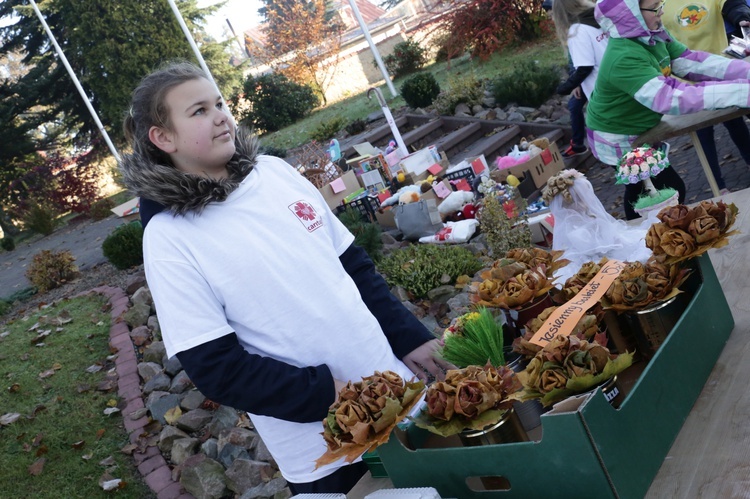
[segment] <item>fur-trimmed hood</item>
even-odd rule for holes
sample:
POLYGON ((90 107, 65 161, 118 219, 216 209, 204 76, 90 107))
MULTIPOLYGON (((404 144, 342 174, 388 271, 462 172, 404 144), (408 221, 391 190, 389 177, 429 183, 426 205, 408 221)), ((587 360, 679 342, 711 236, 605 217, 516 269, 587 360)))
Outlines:
POLYGON ((215 180, 200 176, 184 173, 169 165, 156 163, 144 153, 137 150, 130 154, 122 155, 119 165, 125 183, 128 189, 138 196, 159 203, 174 215, 183 215, 191 212, 200 213, 209 203, 224 201, 240 184, 255 166, 258 149, 257 137, 244 129, 238 127, 235 138, 236 152, 227 164, 228 178, 220 180, 215 180))

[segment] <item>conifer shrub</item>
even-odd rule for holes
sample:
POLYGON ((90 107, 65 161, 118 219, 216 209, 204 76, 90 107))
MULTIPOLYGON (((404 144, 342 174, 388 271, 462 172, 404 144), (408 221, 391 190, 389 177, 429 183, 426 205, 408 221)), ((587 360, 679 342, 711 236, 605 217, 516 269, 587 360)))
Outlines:
POLYGON ((381 260, 383 243, 381 237, 381 229, 379 225, 365 220, 359 211, 354 208, 350 207, 337 216, 339 219, 355 237, 354 244, 361 246, 375 263, 381 260))
POLYGON ((44 292, 58 287, 75 278, 79 275, 78 268, 74 263, 75 259, 71 253, 67 250, 57 251, 44 250, 34 255, 32 262, 26 272, 26 276, 33 285, 37 287, 39 292, 44 292))
POLYGON ((102 245, 103 253, 110 263, 120 270, 123 270, 143 263, 143 252, 142 248, 143 230, 140 221, 133 221, 133 222, 119 226, 106 238, 102 245))
POLYGON ((58 214, 54 208, 48 204, 44 203, 32 203, 26 211, 23 220, 25 228, 41 235, 50 235, 59 224, 58 214))
POLYGON ((421 73, 407 79, 400 88, 401 94, 407 104, 412 108, 424 108, 430 106, 440 92, 440 88, 438 83, 434 76, 430 73, 421 73))
POLYGON ((396 78, 415 72, 422 68, 427 61, 426 52, 417 42, 410 39, 394 45, 394 51, 383 58, 383 62, 389 74, 396 78))
POLYGON ((278 147, 271 145, 261 145, 259 148, 259 154, 274 156, 280 158, 285 158, 287 155, 287 149, 282 147, 278 147))
POLYGON ((345 126, 345 119, 338 116, 319 123, 310 134, 310 138, 319 142, 325 142, 332 138, 335 134, 345 126))
POLYGON ((542 104, 552 96, 560 81, 560 66, 552 65, 541 65, 533 61, 525 61, 520 64, 510 73, 496 77, 491 84, 493 95, 498 106, 503 106, 512 103, 522 106, 537 107, 542 104))
POLYGON ((464 275, 472 276, 483 267, 478 257, 465 248, 458 246, 425 245, 411 245, 407 247, 393 252, 380 261, 378 268, 384 275, 386 280, 390 286, 401 286, 409 293, 416 298, 425 297, 429 291, 441 285, 443 276, 448 275, 451 283, 455 283, 458 277, 464 275))
POLYGON ((111 210, 114 206, 114 202, 109 198, 104 198, 96 201, 92 204, 89 210, 89 215, 93 220, 97 221, 102 220, 107 218, 113 214, 111 210))
POLYGON ((481 104, 483 97, 483 85, 481 81, 472 74, 468 74, 455 76, 451 75, 448 77, 446 86, 433 101, 434 108, 440 115, 453 115, 458 104, 464 103, 471 107, 476 104, 481 104))
POLYGON ((0 242, 0 247, 6 251, 13 251, 15 248, 15 242, 13 238, 7 235, 1 239, 0 242))
POLYGON ((348 123, 345 127, 346 132, 350 135, 356 135, 365 131, 367 127, 366 121, 362 119, 354 119, 348 123))
MULTIPOLYGON (((495 258, 500 258, 513 248, 531 246, 531 234, 528 224, 528 217, 524 215, 518 219, 510 219, 499 200, 493 196, 486 196, 478 216, 480 222, 479 226, 481 233, 485 235, 488 248, 495 258)), ((525 211, 525 206, 519 206, 518 211, 525 211)))
POLYGON ((244 95, 249 104, 249 110, 242 117, 241 122, 248 126, 257 128, 262 132, 273 132, 292 124, 309 114, 319 103, 319 97, 311 86, 297 84, 280 73, 271 73, 255 77, 250 76, 243 85, 244 95))

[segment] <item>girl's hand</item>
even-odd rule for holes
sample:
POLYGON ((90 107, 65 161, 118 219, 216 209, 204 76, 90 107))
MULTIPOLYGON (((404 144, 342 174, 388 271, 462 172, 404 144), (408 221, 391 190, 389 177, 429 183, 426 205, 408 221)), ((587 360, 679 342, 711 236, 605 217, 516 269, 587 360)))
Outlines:
POLYGON ((576 98, 577 99, 581 99, 582 97, 582 93, 580 85, 571 92, 572 96, 576 98))
POLYGON ((454 365, 436 355, 440 348, 440 344, 438 339, 434 339, 424 343, 405 356, 402 360, 407 367, 412 370, 420 380, 427 382, 425 370, 441 381, 445 378, 445 371, 449 369, 457 369, 454 365))

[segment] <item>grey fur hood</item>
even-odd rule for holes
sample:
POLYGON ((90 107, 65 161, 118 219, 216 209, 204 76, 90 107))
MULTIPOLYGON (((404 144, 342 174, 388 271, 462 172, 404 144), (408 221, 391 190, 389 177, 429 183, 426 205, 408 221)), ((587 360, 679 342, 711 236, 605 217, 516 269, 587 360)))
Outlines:
POLYGON ((227 165, 228 179, 216 180, 181 172, 171 165, 156 163, 145 153, 137 149, 131 154, 122 155, 119 165, 125 183, 128 189, 136 195, 164 205, 167 210, 176 215, 183 215, 191 212, 200 213, 209 203, 224 201, 240 184, 255 166, 258 152, 258 142, 256 136, 243 129, 238 127, 235 138, 236 152, 227 165))

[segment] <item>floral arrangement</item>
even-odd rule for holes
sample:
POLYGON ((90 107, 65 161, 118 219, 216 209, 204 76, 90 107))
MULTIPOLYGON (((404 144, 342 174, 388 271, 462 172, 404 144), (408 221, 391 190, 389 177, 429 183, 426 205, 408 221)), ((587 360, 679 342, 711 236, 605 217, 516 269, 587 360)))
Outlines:
POLYGON ((505 258, 494 261, 490 268, 480 274, 482 281, 477 283, 473 283, 471 289, 471 300, 478 305, 489 307, 496 307, 506 309, 518 309, 549 292, 553 287, 554 273, 567 264, 568 260, 561 259, 562 251, 548 251, 538 248, 516 248, 507 252, 505 258))
POLYGON ((498 422, 512 405, 513 395, 522 388, 516 373, 504 366, 494 367, 488 364, 483 367, 471 366, 461 369, 447 371, 445 381, 432 383, 426 393, 426 407, 413 420, 417 426, 442 436, 451 436, 468 429, 479 430, 498 422))
POLYGON ((689 270, 673 264, 667 264, 660 262, 653 256, 644 264, 637 262, 625 262, 626 266, 610 286, 600 301, 605 309, 611 308, 619 312, 642 309, 658 301, 665 301, 680 292, 679 287, 689 275, 689 270))
POLYGON ((468 313, 458 317, 443 333, 443 346, 441 352, 442 357, 458 367, 466 367, 470 365, 481 365, 488 363, 494 366, 505 365, 503 337, 503 328, 488 309, 480 307, 478 311, 468 313))
POLYGON ((558 335, 532 358, 524 371, 517 375, 525 390, 518 398, 527 399, 538 398, 544 406, 548 406, 574 394, 587 391, 624 370, 632 364, 632 354, 626 353, 615 356, 605 347, 598 343, 582 340, 575 336, 558 335))
POLYGON ((616 184, 633 184, 657 175, 670 166, 670 164, 664 151, 645 146, 634 149, 624 155, 618 163, 616 175, 616 184))
POLYGON ((596 275, 607 262, 608 258, 604 257, 597 263, 590 261, 584 263, 576 274, 567 279, 562 288, 562 295, 566 301, 571 299, 581 291, 596 275))
POLYGON ((569 203, 573 201, 572 195, 570 192, 570 188, 578 178, 584 178, 583 174, 574 169, 566 169, 549 178, 545 186, 542 190, 542 199, 549 205, 557 195, 562 195, 565 201, 569 203))
POLYGON ((698 205, 692 208, 683 205, 679 205, 662 209, 657 216, 660 222, 653 224, 649 229, 646 235, 646 246, 652 250, 654 255, 657 259, 666 263, 674 263, 699 256, 709 249, 722 247, 729 243, 727 237, 737 232, 730 230, 734 223, 738 212, 737 207, 733 204, 728 205, 722 202, 703 201, 698 205))
POLYGON ((340 392, 337 400, 329 409, 327 417, 323 422, 323 436, 329 449, 316 461, 316 467, 332 463, 345 457, 347 462, 351 462, 364 453, 373 449, 387 441, 392 430, 409 412, 419 400, 424 390, 424 383, 420 381, 405 382, 398 374, 391 371, 375 372, 372 376, 364 377, 361 382, 349 383, 340 392))
MULTIPOLYGON (((527 358, 533 358, 543 347, 530 341, 548 318, 559 307, 553 306, 545 309, 535 318, 529 321, 525 326, 525 334, 521 337, 515 338, 512 345, 512 351, 518 353, 527 358)), ((600 314, 586 313, 578 322, 570 334, 580 339, 595 342, 603 346, 607 346, 607 338, 606 333, 599 331, 600 314)))

